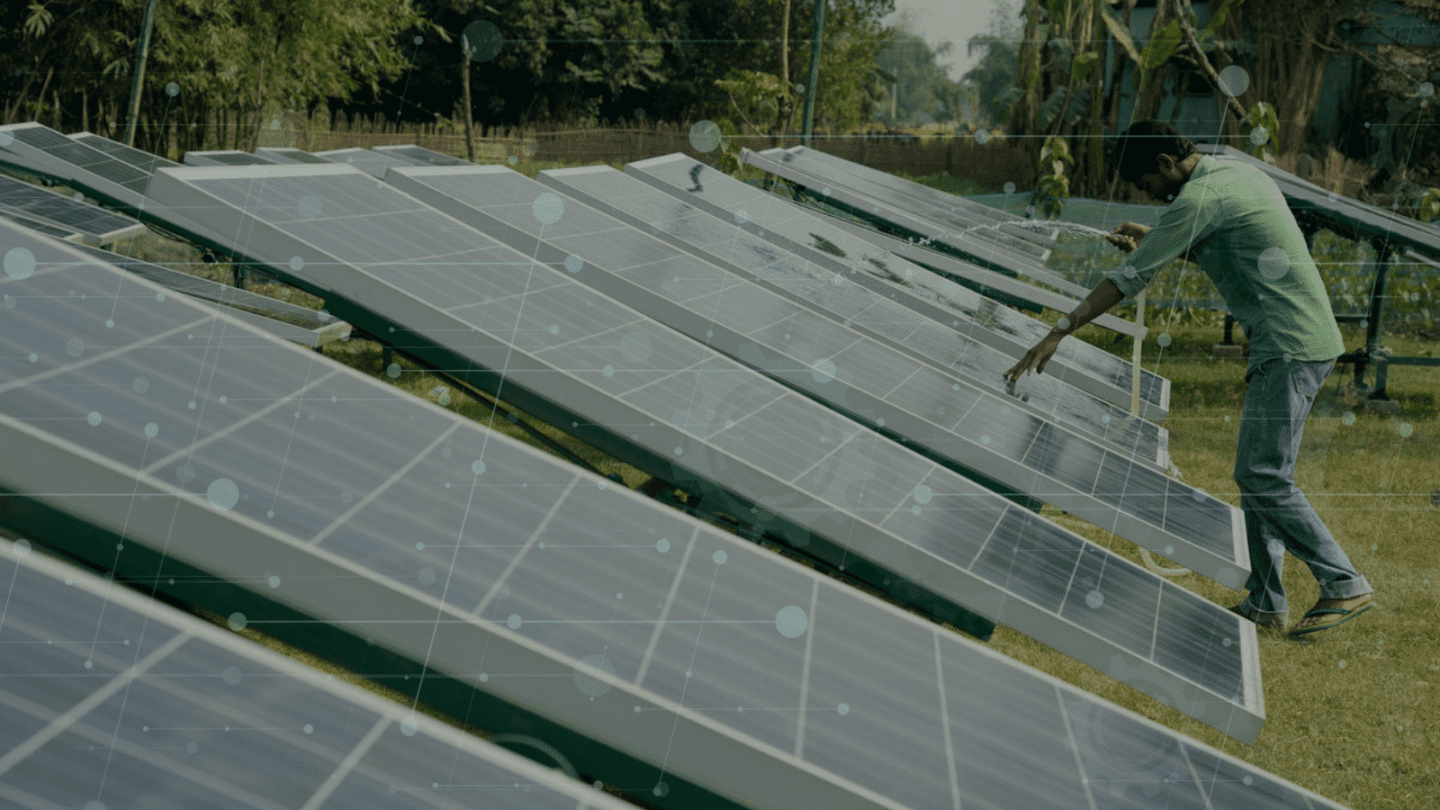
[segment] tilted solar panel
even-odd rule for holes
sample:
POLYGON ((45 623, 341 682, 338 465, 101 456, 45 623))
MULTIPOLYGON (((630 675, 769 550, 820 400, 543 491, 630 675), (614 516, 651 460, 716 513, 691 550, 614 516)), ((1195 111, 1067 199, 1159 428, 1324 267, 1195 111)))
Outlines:
MULTIPOLYGON (((1339 810, 1341 806, 830 579, 315 355, 276 341, 265 355, 221 352, 180 338, 204 313, 180 299, 114 298, 114 328, 99 324, 97 303, 119 274, 58 245, 0 225, 0 252, 11 259, 0 288, 32 287, 27 306, 0 319, 1 365, 28 344, 48 357, 1 392, 0 522, 142 587, 161 591, 309 649, 494 733, 526 723, 531 739, 588 773, 663 808, 906 810, 1168 807, 1183 810, 1339 810), (158 369, 157 386, 69 385, 65 375, 107 383, 158 369), (110 338, 57 363, 49 346, 94 335, 110 338), (220 378, 235 395, 227 401, 194 380, 220 378), (54 464, 16 463, 41 449, 54 464), (35 268, 22 272, 17 247, 31 252, 35 268), (94 296, 48 295, 68 287, 94 296)), ((261 805, 355 807, 385 789, 375 807, 431 797, 459 804, 492 777, 464 737, 379 702, 299 679, 300 668, 208 639, 110 582, 33 585, 42 561, 0 546, 0 582, 10 605, 0 641, 72 639, 0 657, 3 672, 88 673, 39 682, 0 677, 6 715, 0 791, 89 789, 103 754, 122 772, 170 770, 204 789, 224 785, 245 764, 285 755, 276 783, 239 786, 270 797, 336 788, 326 803, 261 805), (102 690, 115 697, 129 684, 148 713, 137 733, 113 701, 83 701, 102 690), (56 786, 52 771, 19 785, 37 756, 70 758, 70 784, 56 786), (110 741, 82 736, 102 719, 110 741), (79 738, 47 724, 58 715, 79 738), (79 614, 86 636, 63 624, 79 614), (206 722, 166 722, 178 712, 206 722)), ((208 792, 180 806, 222 807, 236 794, 208 792)), ((509 808, 505 783, 474 805, 509 808)))
POLYGON ((88 133, 78 133, 69 138, 41 125, 29 123, 0 126, 0 163, 12 166, 25 173, 42 177, 81 190, 87 195, 134 216, 149 224, 171 231, 190 241, 223 251, 230 238, 207 231, 187 218, 149 199, 146 192, 150 176, 150 168, 139 168, 128 161, 173 167, 179 165, 88 133), (95 147, 100 147, 121 157, 115 157, 95 147))
MULTIPOLYGON (((1180 589, 1168 590, 1157 576, 1005 501, 897 444, 685 338, 571 279, 566 267, 547 267, 348 167, 276 167, 168 169, 155 180, 159 198, 221 228, 242 228, 252 239, 243 249, 293 281, 324 292, 331 311, 372 335, 392 335, 395 346, 569 430, 596 447, 699 496, 710 510, 745 516, 817 560, 845 570, 931 613, 971 621, 961 610, 1005 622, 1103 670, 1114 671, 1114 655, 1197 700, 1189 708, 1242 738, 1259 727, 1259 686, 1239 635, 1239 618, 1180 589), (1074 576, 1092 559, 1111 581, 1133 578, 1137 587, 1084 601, 1099 579, 1074 576), (1173 608, 1190 615, 1176 639, 1153 637, 1158 616, 1173 608), (1186 659, 1160 650, 1176 643, 1195 654, 1186 659), (1138 622, 1150 629, 1136 635, 1118 627, 1138 622)), ((541 197, 531 209, 537 217, 563 217, 557 196, 541 197)))
POLYGON ((0 631, 0 685, 0 802, 15 808, 235 808, 246 810, 485 806, 497 810, 633 810, 633 805, 510 751, 305 667, 136 591, 37 552, 29 540, 0 540, 0 599, 5 605, 0 631))
POLYGON ((268 165, 277 162, 261 156, 237 150, 222 150, 218 151, 189 151, 184 154, 183 164, 193 166, 218 165, 268 165))
POLYGON ((289 341, 312 347, 347 338, 351 331, 350 325, 337 320, 325 313, 315 311, 232 286, 215 282, 190 274, 95 248, 85 247, 84 251, 95 259, 106 262, 171 290, 202 300, 222 305, 227 313, 261 329, 289 341))
POLYGON ((783 178, 827 203, 853 213, 872 223, 883 223, 886 229, 995 271, 1042 283, 1068 295, 1083 297, 1088 291, 1043 266, 1046 254, 1037 255, 1032 247, 1023 250, 1014 244, 991 239, 981 230, 968 230, 969 226, 947 225, 919 216, 910 209, 917 207, 910 200, 886 201, 871 195, 884 194, 883 190, 867 185, 857 190, 802 171, 792 165, 793 156, 785 150, 774 149, 761 152, 742 151, 742 158, 746 163, 783 178))
POLYGON ((32 218, 24 212, 0 204, 0 217, 8 221, 49 237, 68 242, 83 244, 84 236, 72 229, 63 227, 49 221, 32 218))
MULTIPOLYGON (((604 167, 544 171, 538 178, 547 184, 562 183, 564 189, 679 248, 737 272, 794 290, 793 294, 824 301, 843 318, 865 323, 905 347, 924 362, 954 363, 988 385, 1004 385, 1003 372, 1051 331, 1049 326, 974 293, 905 260, 876 256, 844 262, 837 256, 844 249, 821 234, 809 216, 791 228, 779 197, 761 193, 755 207, 730 210, 717 218, 692 205, 693 194, 667 195, 604 167), (825 247, 802 256, 774 241, 774 229, 802 231, 825 247), (844 295, 833 289, 836 280, 863 288, 844 295), (956 341, 979 344, 976 350, 956 347, 956 341), (865 308, 878 296, 887 299, 882 306, 865 308), (764 205, 774 199, 776 208, 764 205)), ((1094 396, 1106 415, 1130 425, 1131 365, 1098 348, 1076 339, 1064 342, 1049 371, 1060 383, 1054 396, 1075 399, 1075 409, 1094 396)), ((1168 380, 1142 371, 1142 416, 1163 420, 1168 380)), ((1139 444, 1128 435, 1120 442, 1131 450, 1144 445, 1146 458, 1159 430, 1145 422, 1133 428, 1145 432, 1139 444)), ((1040 396, 1036 376, 1017 382, 1013 394, 1040 396)), ((843 232, 827 230, 827 235, 845 239, 843 232)), ((1039 385, 1055 385, 1048 378, 1039 385)))
POLYGON ((331 162, 322 157, 318 157, 310 153, 296 148, 286 147, 257 147, 253 153, 259 156, 278 164, 327 164, 331 162))
POLYGON ((800 146, 785 150, 797 156, 797 167, 824 178, 844 178, 847 185, 867 184, 885 190, 898 202, 911 200, 918 205, 916 212, 934 210, 945 214, 950 222, 959 227, 986 226, 979 233, 1002 235, 1008 239, 1023 239, 1048 249, 1054 242, 1055 230, 1036 227, 1039 223, 914 181, 827 153, 819 149, 800 146))
POLYGON ((381 154, 397 156, 415 165, 424 166, 434 165, 465 166, 474 165, 465 159, 415 145, 372 146, 371 150, 381 154))
MULTIPOLYGON (((1133 462, 1135 449, 1116 451, 1087 438, 1105 427, 1082 433, 1025 410, 1014 398, 973 385, 963 377, 935 372, 878 340, 801 306, 766 287, 738 278, 567 198, 565 218, 542 227, 530 209, 547 188, 503 167, 395 169, 389 182, 426 203, 540 261, 560 267, 572 254, 584 262, 575 279, 841 412, 886 424, 886 431, 923 454, 964 475, 995 482, 1063 509, 1211 576, 1227 576, 1236 568, 1249 570, 1241 517, 1236 508, 1133 462), (674 275, 669 285, 647 281, 657 271, 674 275), (693 294, 697 284, 724 287, 719 292, 693 294)), ((611 200, 659 193, 617 172, 578 171, 585 177, 606 179, 605 196, 611 200)), ((548 175, 563 187, 572 170, 561 170, 548 175)))
POLYGON ((383 178, 387 169, 393 166, 406 166, 419 165, 399 154, 376 152, 361 148, 348 148, 313 153, 333 163, 343 163, 352 165, 376 177, 383 178))
POLYGON ((55 165, 76 167, 113 183, 131 193, 142 193, 148 178, 146 173, 108 154, 77 142, 47 127, 33 123, 0 126, 0 161, 17 166, 26 172, 52 176, 55 165))
POLYGON ((6 177, 0 176, 0 205, 81 235, 87 244, 103 245, 137 236, 145 231, 144 226, 134 219, 107 211, 97 206, 57 194, 35 185, 6 177))

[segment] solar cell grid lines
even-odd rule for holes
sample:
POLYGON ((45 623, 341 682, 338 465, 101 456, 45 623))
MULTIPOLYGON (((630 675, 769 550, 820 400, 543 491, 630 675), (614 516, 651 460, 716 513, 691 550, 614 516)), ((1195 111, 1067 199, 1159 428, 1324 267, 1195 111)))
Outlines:
MULTIPOLYGON (((217 227, 250 233, 247 254, 324 291, 332 311, 371 334, 385 335, 423 362, 466 378, 615 456, 703 498, 707 509, 748 516, 826 564, 841 566, 930 612, 971 623, 975 613, 1008 624, 1105 671, 1115 672, 1115 655, 1173 689, 1187 709, 1242 739, 1257 730, 1263 712, 1252 650, 1237 617, 1182 590, 1163 590, 1159 578, 1000 498, 870 430, 712 352, 573 280, 568 266, 550 267, 490 241, 479 233, 348 166, 165 169, 156 179, 157 196, 217 227), (1156 666, 1155 639, 1111 639, 1105 626, 1158 614, 1154 598, 1192 615, 1176 642, 1194 652, 1186 673, 1156 666), (1133 596, 1120 590, 1088 609, 1065 595, 1082 584, 1065 574, 1087 555, 1097 555, 1112 580, 1131 574, 1144 584, 1133 596)), ((563 200, 544 194, 532 203, 532 215, 548 223, 564 218, 563 200)))
MULTIPOLYGON (((1340 810, 1338 805, 796 564, 325 359, 273 340, 269 352, 224 352, 183 338, 204 313, 181 298, 116 297, 113 329, 99 325, 97 308, 120 271, 0 223, 6 292, 26 287, 23 306, 0 317, 1 362, 0 485, 34 508, 24 528, 32 542, 54 544, 140 585, 205 597, 230 582, 225 603, 201 604, 242 626, 277 635, 311 617, 328 651, 355 649, 352 670, 397 681, 396 660, 423 661, 464 688, 444 710, 502 732, 521 722, 579 769, 663 808, 788 810, 816 802, 832 810, 1153 806, 1200 810, 1340 810), (10 367, 16 346, 43 350, 45 364, 10 367), (154 386, 113 385, 138 370, 153 376, 154 386), (625 757, 636 758, 623 782, 606 776, 625 757), (69 339, 85 343, 66 359, 52 357, 69 339), (53 461, 39 467, 12 463, 39 453, 53 461), (200 386, 204 379, 220 380, 233 396, 200 386), (10 253, 21 246, 34 257, 32 268, 10 253), (338 644, 345 633, 374 643, 338 644)), ((35 696, 21 679, 0 676, 7 716, 0 790, 25 790, 30 761, 68 762, 62 806, 83 806, 69 792, 93 788, 104 761, 134 789, 159 772, 169 785, 219 786, 252 763, 272 768, 270 780, 240 782, 252 794, 336 787, 324 807, 357 807, 384 789, 379 807, 441 791, 452 805, 499 781, 482 806, 504 808, 505 786, 456 734, 369 699, 340 699, 289 676, 293 665, 227 657, 235 648, 198 638, 156 655, 188 628, 155 613, 137 636, 135 595, 112 583, 50 584, 35 598, 36 549, 0 546, 0 582, 8 606, 0 643, 41 637, 85 642, 27 646, 35 655, 0 655, 0 672, 89 673, 43 680, 35 696), (33 746, 56 714, 78 735, 104 721, 107 738, 54 735, 33 746), (127 716, 108 697, 127 684, 136 697, 127 716), (45 609, 14 621, 38 597, 45 609), (82 616, 84 635, 60 625, 82 616)), ((1167 646, 1186 638, 1184 610, 1159 613, 1167 646)), ((232 794, 203 796, 183 806, 249 806, 232 794)), ((544 807, 533 786, 523 807, 544 807)))
POLYGON ((85 243, 93 245, 105 245, 143 233, 146 228, 134 219, 107 211, 97 206, 57 194, 41 187, 0 175, 0 206, 80 235, 85 243))
POLYGON ((632 805, 522 756, 352 687, 91 573, 44 556, 25 540, 0 540, 0 600, 6 604, 0 634, 0 698, 5 705, 4 754, 0 756, 0 802, 16 808, 178 807, 239 809, 479 806, 501 810, 634 810, 632 805))
POLYGON ((0 126, 0 140, 10 139, 5 146, 0 146, 0 161, 26 174, 35 175, 81 190, 88 196, 193 242, 224 251, 231 240, 202 228, 188 218, 157 203, 147 195, 150 173, 156 165, 174 167, 180 165, 88 133, 77 133, 68 137, 41 125, 28 123, 0 126))
MULTIPOLYGON (((128 163, 78 140, 73 140, 47 127, 33 123, 0 126, 0 132, 12 141, 0 149, 0 159, 25 171, 49 177, 65 177, 67 167, 75 167, 102 178, 131 193, 142 193, 149 175, 128 163)), ((96 136, 88 136, 101 142, 112 143, 96 136)))
MULTIPOLYGON (((620 180, 601 170, 559 170, 540 174, 543 181, 564 179, 566 188, 635 226, 659 231, 658 238, 737 272, 756 273, 784 284, 788 275, 804 283, 837 278, 860 287, 890 301, 851 318, 855 303, 841 317, 871 324, 902 344, 949 339, 981 344, 960 359, 973 378, 992 385, 1003 385, 1003 371, 1050 331, 1050 327, 895 255, 891 255, 773 194, 766 194, 682 155, 633 163, 620 180), (690 236, 697 210, 718 218, 707 230, 728 235, 703 242, 690 236), (642 180, 681 204, 655 205, 653 191, 642 192, 630 178, 642 180), (762 241, 783 249, 776 251, 761 246, 762 241)), ((1062 343, 1045 376, 1035 375, 1016 383, 1014 394, 1040 400, 1050 397, 1066 398, 1068 407, 1090 409, 1091 430, 1097 435, 1112 437, 1111 423, 1140 433, 1115 437, 1117 443, 1141 455, 1164 460, 1164 434, 1156 426, 1129 419, 1131 365, 1078 339, 1062 343)), ((1163 419, 1168 402, 1168 382, 1152 373, 1142 372, 1142 415, 1163 419)), ((928 346, 914 356, 927 361, 935 360, 928 346)), ((821 284, 828 299, 838 294, 821 284)), ((1053 404, 1042 408, 1055 414, 1053 404)))
MULTIPOLYGON (((928 300, 943 302, 953 297, 969 299, 973 290, 945 277, 950 276, 990 289, 985 295, 1068 312, 1076 307, 1080 300, 1019 282, 996 273, 841 220, 821 209, 765 192, 680 153, 627 163, 626 173, 722 218, 732 219, 748 231, 817 262, 873 273, 888 266, 892 273, 904 273, 903 279, 885 278, 895 291, 924 296, 928 300), (932 272, 919 274, 927 261, 932 272)), ((1111 315, 1101 315, 1093 324, 1129 335, 1137 333, 1134 324, 1111 315)), ((1044 326, 1016 313, 1036 330, 1044 326)))
POLYGON ((1089 292, 1043 266, 1049 252, 1037 250, 1033 243, 993 238, 993 222, 980 226, 954 219, 912 199, 855 178, 832 178, 821 169, 818 175, 794 165, 803 159, 786 150, 773 149, 758 153, 746 151, 743 155, 745 162, 778 176, 806 190, 806 194, 871 222, 882 221, 885 227, 942 252, 950 252, 994 270, 1044 284, 1066 294, 1082 297, 1089 292))
POLYGON ((995 226, 984 228, 981 232, 1026 240, 1045 248, 1054 242, 1054 230, 1044 231, 1022 226, 1026 221, 1023 217, 922 184, 814 149, 801 146, 785 150, 797 157, 803 165, 813 166, 825 178, 835 176, 849 178, 884 189, 894 194, 897 201, 912 200, 924 210, 932 209, 950 214, 956 223, 965 223, 969 226, 995 226))
POLYGON ((184 165, 196 166, 215 165, 268 165, 276 162, 265 157, 237 150, 218 150, 216 151, 190 151, 185 153, 183 161, 184 165))
MULTIPOLYGON (((1110 452, 1083 434, 1037 417, 1012 399, 975 387, 961 377, 936 373, 862 333, 803 308, 771 290, 736 277, 565 197, 566 216, 542 228, 532 214, 532 201, 546 192, 545 186, 501 167, 475 167, 461 170, 395 170, 389 180, 408 193, 525 253, 559 267, 572 255, 584 262, 574 276, 589 286, 840 411, 878 423, 917 451, 963 474, 987 478, 1050 503, 1211 576, 1227 576, 1244 563, 1240 517, 1233 507, 1128 460, 1135 452, 1110 452), (1185 515, 1185 521, 1165 521, 1166 512, 1185 515), (652 284, 656 272, 672 278, 652 284)), ((582 176, 607 179, 605 199, 657 193, 618 173, 581 171, 582 176)), ((551 173, 563 189, 569 171, 551 173)))
POLYGON ((73 243, 83 243, 85 237, 72 229, 61 227, 51 222, 32 218, 23 212, 0 204, 0 217, 9 221, 50 237, 73 243))

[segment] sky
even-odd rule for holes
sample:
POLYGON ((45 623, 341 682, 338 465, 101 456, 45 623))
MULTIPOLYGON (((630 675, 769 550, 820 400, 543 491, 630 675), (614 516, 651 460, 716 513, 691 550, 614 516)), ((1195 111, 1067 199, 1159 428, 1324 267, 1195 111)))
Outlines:
MULTIPOLYGON (((884 19, 887 24, 894 23, 902 12, 908 12, 914 23, 913 27, 933 47, 946 40, 954 44, 951 52, 940 59, 940 64, 947 68, 951 79, 957 80, 978 60, 979 52, 974 60, 966 55, 966 44, 972 36, 985 32, 989 25, 995 6, 995 0, 895 0, 896 13, 884 19)), ((1020 4, 1014 0, 1008 0, 1008 5, 1017 14, 1020 4)))

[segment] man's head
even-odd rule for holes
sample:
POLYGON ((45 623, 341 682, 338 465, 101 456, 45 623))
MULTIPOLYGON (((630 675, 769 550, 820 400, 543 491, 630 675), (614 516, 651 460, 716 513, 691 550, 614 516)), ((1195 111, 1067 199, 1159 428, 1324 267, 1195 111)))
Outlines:
POLYGON ((1168 123, 1155 121, 1141 121, 1132 125, 1119 139, 1117 151, 1121 179, 1136 185, 1156 199, 1168 200, 1179 194, 1180 189, 1189 176, 1189 168, 1181 165, 1197 152, 1193 144, 1168 123))

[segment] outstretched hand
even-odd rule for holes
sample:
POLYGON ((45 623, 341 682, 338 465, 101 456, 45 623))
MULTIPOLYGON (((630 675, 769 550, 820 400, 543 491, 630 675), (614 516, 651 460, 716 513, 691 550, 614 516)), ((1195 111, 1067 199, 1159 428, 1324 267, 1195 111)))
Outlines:
POLYGON ((1064 335, 1052 332, 1027 352, 1018 363, 1005 372, 1004 376, 1009 383, 1013 384, 1019 377, 1033 369, 1037 374, 1042 373, 1051 358, 1057 350, 1064 335))
POLYGON ((1140 242, 1149 231, 1151 227, 1132 222, 1125 222, 1115 228, 1110 234, 1106 235, 1105 239, 1122 251, 1128 253, 1134 251, 1140 242))

